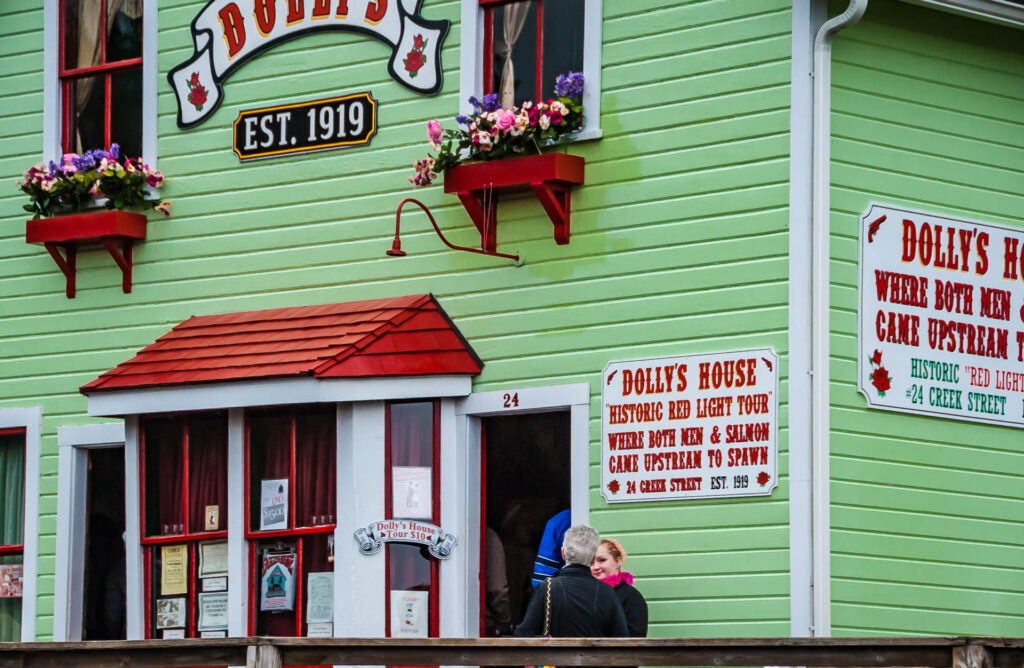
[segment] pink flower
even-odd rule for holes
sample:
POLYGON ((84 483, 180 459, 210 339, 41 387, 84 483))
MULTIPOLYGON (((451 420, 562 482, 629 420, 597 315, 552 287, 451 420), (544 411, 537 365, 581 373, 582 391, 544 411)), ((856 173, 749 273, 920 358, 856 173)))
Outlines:
POLYGON ((502 110, 498 115, 496 123, 498 127, 503 131, 507 131, 515 124, 516 116, 514 112, 509 110, 502 110))
POLYGON ((147 174, 146 179, 147 183, 150 187, 157 188, 161 187, 163 185, 164 179, 160 171, 158 170, 153 170, 147 174))
POLYGON ((171 212, 171 202, 167 200, 164 200, 154 206, 154 209, 159 212, 166 216, 169 216, 171 212))
POLYGON ((435 151, 436 150, 440 150, 441 146, 442 133, 442 129, 441 125, 437 119, 433 119, 427 123, 428 138, 435 151))

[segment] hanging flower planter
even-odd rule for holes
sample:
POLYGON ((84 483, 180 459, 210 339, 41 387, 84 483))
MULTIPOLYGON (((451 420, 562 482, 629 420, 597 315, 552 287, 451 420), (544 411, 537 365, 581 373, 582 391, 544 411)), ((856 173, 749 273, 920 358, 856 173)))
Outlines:
POLYGON ((109 151, 97 150, 80 155, 64 154, 59 161, 38 164, 26 171, 18 185, 31 199, 23 208, 35 216, 26 223, 26 239, 28 243, 44 245, 66 278, 66 296, 73 299, 76 291, 76 263, 78 247, 87 244, 103 244, 121 271, 123 292, 130 293, 132 288, 132 250, 135 242, 146 238, 146 215, 121 210, 126 207, 150 206, 156 211, 169 216, 170 202, 149 200, 152 190, 161 187, 164 179, 158 170, 152 169, 138 158, 122 158, 118 144, 112 144, 109 151), (84 208, 100 206, 101 201, 107 210, 80 211, 84 208), (68 215, 56 215, 70 210, 78 211, 68 215))
POLYGON ((32 244, 42 244, 51 255, 66 278, 66 296, 74 299, 76 291, 76 260, 78 247, 87 244, 103 244, 122 272, 122 288, 124 293, 130 293, 132 288, 132 265, 133 243, 146 238, 146 216, 142 214, 116 210, 104 210, 57 217, 29 220, 26 224, 26 242, 32 244))

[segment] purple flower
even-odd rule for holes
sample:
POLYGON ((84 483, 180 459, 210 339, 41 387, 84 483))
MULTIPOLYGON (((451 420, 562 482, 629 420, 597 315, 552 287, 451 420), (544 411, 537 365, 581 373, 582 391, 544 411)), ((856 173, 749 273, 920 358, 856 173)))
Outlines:
POLYGON ((456 122, 461 125, 469 125, 471 119, 467 116, 460 114, 455 117, 456 122))
POLYGON ((499 97, 495 92, 484 96, 481 106, 483 111, 488 112, 492 112, 501 108, 499 97))
POLYGON ((109 153, 109 157, 114 160, 120 160, 120 148, 118 143, 114 143, 110 145, 109 153))
POLYGON ((478 113, 481 107, 481 103, 479 99, 474 96, 469 96, 468 101, 474 108, 474 113, 478 113))
POLYGON ((556 78, 555 87, 555 92, 558 97, 579 98, 582 94, 584 86, 584 75, 580 72, 570 72, 564 75, 560 75, 556 78))

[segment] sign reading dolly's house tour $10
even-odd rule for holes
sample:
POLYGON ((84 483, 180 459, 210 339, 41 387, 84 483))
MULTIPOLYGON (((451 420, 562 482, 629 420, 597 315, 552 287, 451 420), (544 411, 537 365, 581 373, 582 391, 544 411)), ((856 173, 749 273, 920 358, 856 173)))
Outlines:
POLYGON ((287 154, 302 153, 369 144, 377 129, 377 101, 367 92, 340 97, 241 111, 234 123, 233 150, 242 161, 279 156, 287 154))
POLYGON ((750 350, 611 363, 604 369, 602 387, 602 494, 609 503, 699 498, 770 495, 777 479, 778 358, 772 349, 750 350))
POLYGON ((952 218, 873 203, 862 217, 860 236, 859 387, 870 407, 964 420, 1024 427, 1024 230, 952 218))

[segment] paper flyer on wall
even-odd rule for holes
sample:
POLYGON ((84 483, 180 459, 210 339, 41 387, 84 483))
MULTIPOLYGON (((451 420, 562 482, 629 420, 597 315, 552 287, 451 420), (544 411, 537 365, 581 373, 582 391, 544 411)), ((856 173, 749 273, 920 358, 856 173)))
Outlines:
POLYGON ((334 577, 334 572, 312 572, 308 576, 306 621, 310 624, 333 621, 334 577))
POLYGON ((188 558, 187 545, 163 545, 161 549, 161 582, 160 591, 161 595, 187 594, 187 574, 188 558))
POLYGON ((432 467, 419 467, 393 466, 392 471, 392 491, 393 517, 398 518, 423 519, 432 520, 432 467))
POLYGON ((260 611, 285 610, 294 610, 295 587, 294 574, 295 560, 296 556, 294 552, 274 553, 264 551, 262 560, 260 596, 260 611))
POLYGON ((288 524, 287 510, 288 506, 288 478, 282 479, 270 479, 261 481, 260 530, 288 529, 288 524))
POLYGON ((165 598, 156 600, 156 625, 158 629, 185 627, 186 623, 186 598, 165 598))
POLYGON ((390 592, 390 605, 391 637, 428 637, 429 608, 428 603, 429 593, 424 591, 394 590, 390 592))
POLYGON ((199 577, 202 578, 227 574, 228 566, 228 550, 226 541, 218 541, 216 542, 205 542, 199 544, 199 577))

